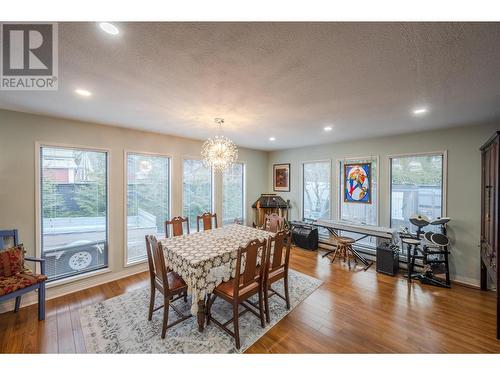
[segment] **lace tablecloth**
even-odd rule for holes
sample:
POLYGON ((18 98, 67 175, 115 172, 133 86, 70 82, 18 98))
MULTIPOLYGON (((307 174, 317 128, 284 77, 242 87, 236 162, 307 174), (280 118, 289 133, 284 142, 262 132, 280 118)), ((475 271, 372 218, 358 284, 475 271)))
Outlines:
POLYGON ((241 225, 233 224, 217 229, 194 233, 161 240, 167 266, 181 276, 185 281, 188 287, 188 292, 192 297, 191 313, 196 314, 198 310, 198 302, 204 299, 207 294, 212 292, 216 286, 234 276, 236 265, 237 248, 245 245, 250 241, 256 239, 261 240, 269 238, 273 233, 241 225))

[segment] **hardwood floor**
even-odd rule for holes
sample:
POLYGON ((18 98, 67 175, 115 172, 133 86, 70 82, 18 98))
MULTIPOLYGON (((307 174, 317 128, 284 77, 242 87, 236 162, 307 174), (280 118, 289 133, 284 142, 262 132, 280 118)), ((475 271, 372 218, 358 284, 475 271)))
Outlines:
MULTIPOLYGON (((374 267, 367 271, 349 271, 347 266, 337 262, 332 265, 318 253, 293 248, 290 266, 294 269, 322 280, 325 283, 246 351, 249 353, 474 353, 500 353, 500 342, 495 339, 495 294, 455 285, 450 290, 421 285, 418 281, 408 285, 404 278, 387 276, 376 273, 374 267)), ((98 302, 135 289, 149 287, 148 273, 143 273, 48 301, 46 322, 38 323, 35 305, 24 308, 17 314, 7 313, 0 315, 0 353, 85 353, 85 348, 78 311, 81 307, 98 302)))

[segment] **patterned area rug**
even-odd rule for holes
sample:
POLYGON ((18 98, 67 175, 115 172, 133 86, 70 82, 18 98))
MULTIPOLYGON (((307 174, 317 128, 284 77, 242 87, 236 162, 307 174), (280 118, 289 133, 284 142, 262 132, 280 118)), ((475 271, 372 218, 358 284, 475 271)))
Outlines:
MULTIPOLYGON (((149 301, 149 288, 127 293, 87 307, 80 310, 81 321, 87 352, 93 353, 236 353, 244 351, 255 342, 322 284, 322 281, 290 269, 289 280, 291 310, 286 310, 285 302, 281 298, 274 296, 269 299, 271 321, 265 328, 261 328, 259 318, 249 312, 240 317, 240 326, 241 350, 237 350, 232 338, 212 323, 202 333, 198 332, 196 317, 191 318, 167 330, 167 335, 165 339, 161 340, 162 314, 162 309, 155 312, 152 321, 147 320, 149 301)), ((232 317, 232 306, 218 297, 214 304, 212 315, 220 321, 224 322, 232 317)), ((174 303, 186 314, 190 307, 190 300, 187 304, 181 299, 174 303)), ((273 285, 274 289, 283 294, 283 282, 278 282, 273 285)), ((161 296, 157 294, 156 307, 162 304, 161 296)), ((169 314, 172 320, 179 317, 171 310, 169 314)))

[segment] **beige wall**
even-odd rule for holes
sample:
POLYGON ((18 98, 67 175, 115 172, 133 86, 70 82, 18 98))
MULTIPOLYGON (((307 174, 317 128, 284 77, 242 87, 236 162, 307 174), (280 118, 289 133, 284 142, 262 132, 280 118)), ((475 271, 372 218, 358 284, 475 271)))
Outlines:
MULTIPOLYGON (((144 264, 124 268, 124 150, 172 154, 172 215, 180 215, 182 210, 182 156, 199 156, 200 152, 201 142, 182 138, 107 126, 9 111, 0 110, 0 229, 19 228, 21 240, 25 245, 29 255, 35 255, 35 142, 42 142, 86 146, 109 149, 109 200, 109 263, 111 272, 71 283, 50 288, 48 292, 49 297, 121 277, 146 269, 144 264)), ((239 148, 239 159, 246 163, 246 204, 248 222, 251 223, 253 216, 250 206, 262 192, 266 190, 268 182, 267 163, 267 152, 239 148)), ((215 190, 216 209, 220 222, 222 218, 222 201, 221 178, 216 175, 215 190)))
POLYGON ((272 165, 276 163, 291 163, 291 193, 279 193, 286 199, 290 199, 293 207, 291 216, 296 219, 300 217, 301 193, 301 162, 317 160, 331 160, 333 164, 332 207, 332 214, 336 217, 338 211, 337 192, 339 182, 336 173, 337 169, 336 165, 337 159, 355 157, 378 156, 380 161, 379 176, 380 197, 379 208, 380 225, 389 226, 390 197, 389 192, 389 164, 388 155, 427 152, 448 150, 448 161, 447 216, 453 218, 448 228, 452 242, 451 267, 452 279, 479 286, 479 274, 480 270, 479 259, 480 217, 480 176, 481 168, 479 148, 499 127, 492 126, 474 126, 388 137, 370 139, 355 142, 337 143, 272 152, 269 155, 269 183, 268 190, 272 192, 272 165))
MULTIPOLYGON (((183 138, 43 116, 0 110, 0 228, 18 228, 30 255, 35 254, 35 142, 44 142, 86 146, 110 149, 109 167, 110 179, 109 231, 110 249, 109 259, 111 272, 51 288, 48 292, 49 297, 94 285, 144 270, 145 264, 124 268, 124 150, 172 154, 172 215, 181 214, 182 196, 181 162, 183 156, 198 156, 201 142, 183 138)), ((291 162, 291 193, 279 193, 286 199, 292 199, 292 218, 299 218, 301 197, 300 166, 303 161, 331 159, 335 176, 337 159, 372 155, 380 158, 380 203, 380 225, 389 225, 389 184, 388 155, 397 154, 448 150, 448 166, 447 215, 452 217, 449 233, 453 241, 451 263, 453 279, 478 286, 479 279, 480 181, 480 158, 479 147, 498 127, 493 125, 467 127, 351 142, 293 149, 268 153, 240 148, 240 160, 246 162, 246 198, 247 224, 253 221, 251 205, 261 192, 272 192, 272 164, 286 162, 291 162)), ((216 210, 221 216, 221 178, 216 176, 215 192, 216 210)), ((336 216, 338 179, 334 177, 332 189, 332 213, 336 216)), ((7 307, 0 305, 0 312, 7 307)))

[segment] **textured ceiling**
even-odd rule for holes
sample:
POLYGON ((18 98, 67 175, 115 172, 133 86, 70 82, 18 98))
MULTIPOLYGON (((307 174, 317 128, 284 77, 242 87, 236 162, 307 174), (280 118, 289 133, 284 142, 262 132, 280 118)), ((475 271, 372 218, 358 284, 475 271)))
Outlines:
POLYGON ((241 146, 269 150, 437 128, 489 122, 500 118, 500 23, 468 23, 117 23, 121 31, 120 36, 111 36, 102 32, 95 23, 60 23, 59 28, 59 92, 18 92, 0 91, 0 107, 10 109, 203 139, 214 133, 213 117, 225 117, 225 134, 241 146), (421 117, 412 116, 411 109, 421 105, 429 105, 430 113, 421 117), (79 97, 72 92, 78 87, 90 90, 94 95, 90 98, 79 97), (331 124, 335 130, 326 134, 321 128, 331 124), (267 141, 271 135, 276 137, 276 143, 267 141))

